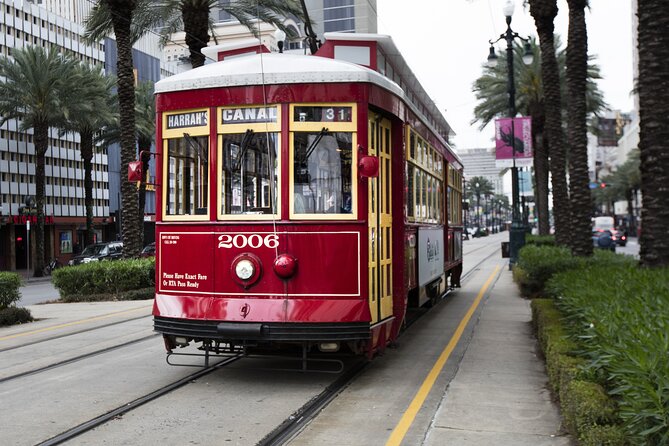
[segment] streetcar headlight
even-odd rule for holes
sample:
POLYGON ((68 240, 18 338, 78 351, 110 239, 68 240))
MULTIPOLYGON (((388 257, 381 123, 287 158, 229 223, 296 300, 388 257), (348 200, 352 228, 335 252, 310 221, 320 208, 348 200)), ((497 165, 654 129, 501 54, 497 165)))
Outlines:
POLYGON ((255 268, 253 264, 250 260, 246 259, 241 259, 235 266, 235 272, 238 278, 242 280, 249 280, 253 276, 255 272, 255 268))
POLYGON ((234 258, 230 266, 230 273, 233 280, 238 284, 244 288, 247 289, 256 284, 262 275, 262 263, 259 257, 251 253, 242 253, 234 258))

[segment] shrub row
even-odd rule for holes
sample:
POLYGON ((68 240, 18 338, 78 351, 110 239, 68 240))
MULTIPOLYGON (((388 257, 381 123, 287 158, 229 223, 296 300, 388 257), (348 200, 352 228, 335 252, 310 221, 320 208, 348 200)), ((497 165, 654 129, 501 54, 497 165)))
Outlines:
POLYGON ((0 309, 0 326, 7 326, 31 322, 34 320, 29 310, 22 307, 11 306, 4 308, 0 309))
POLYGON ((32 321, 33 319, 29 310, 25 308, 16 307, 15 304, 20 299, 21 295, 19 289, 23 282, 18 273, 4 271, 0 273, 0 326, 5 326, 23 323, 32 321))
POLYGON ((0 309, 6 308, 18 301, 20 298, 20 294, 19 289, 22 282, 20 277, 17 273, 2 271, 4 272, 0 272, 0 309))
POLYGON ((616 397, 620 409, 619 414, 634 445, 669 445, 669 286, 669 269, 648 269, 625 265, 598 265, 591 263, 582 269, 564 272, 552 278, 546 288, 548 295, 554 298, 557 307, 564 317, 564 324, 572 339, 578 339, 580 355, 586 359, 591 373, 604 378, 610 393, 616 397))
POLYGON ((120 260, 109 262, 96 262, 70 267, 57 269, 53 273, 52 279, 55 286, 59 291, 62 300, 67 302, 78 301, 105 300, 131 300, 139 298, 152 298, 154 293, 140 290, 155 289, 155 262, 153 258, 143 259, 120 260))
POLYGON ((560 313, 551 299, 534 299, 531 304, 534 325, 539 343, 545 356, 550 383, 559 399, 565 426, 575 439, 577 438, 581 446, 623 446, 628 445, 625 433, 621 426, 616 424, 617 412, 615 403, 600 384, 587 380, 586 360, 570 355, 577 347, 575 343, 567 337, 561 319, 560 313))
POLYGON ((571 270, 580 270, 592 264, 604 264, 611 267, 620 266, 631 266, 636 265, 635 259, 630 256, 619 255, 605 250, 596 250, 593 256, 588 258, 574 258, 568 248, 559 246, 530 244, 523 247, 519 252, 518 261, 513 270, 514 279, 519 286, 521 294, 526 297, 534 297, 543 296, 545 285, 552 276, 561 272, 571 270))
POLYGON ((523 290, 553 298, 551 300, 536 299, 532 304, 534 322, 539 340, 546 357, 547 369, 551 384, 561 402, 566 425, 583 444, 669 445, 669 286, 669 269, 647 269, 638 267, 633 258, 598 250, 590 259, 576 259, 563 249, 547 246, 527 246, 520 251, 518 270, 513 274, 523 290))
POLYGON ((556 246, 555 237, 554 235, 539 235, 527 234, 526 237, 526 242, 525 240, 526 245, 549 246, 556 246))

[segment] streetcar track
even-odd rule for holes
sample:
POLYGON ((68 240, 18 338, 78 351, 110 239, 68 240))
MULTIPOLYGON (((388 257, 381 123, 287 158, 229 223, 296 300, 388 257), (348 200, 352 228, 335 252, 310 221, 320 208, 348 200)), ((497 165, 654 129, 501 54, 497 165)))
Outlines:
POLYGON ((276 428, 257 443, 257 446, 267 446, 282 445, 296 435, 312 420, 358 376, 362 373, 365 368, 369 365, 370 361, 359 361, 341 375, 323 391, 292 414, 276 428))
POLYGON ((88 332, 116 325, 141 319, 149 317, 152 317, 152 315, 144 315, 141 316, 114 322, 93 327, 72 332, 37 340, 16 346, 8 347, 0 349, 0 353, 12 350, 30 346, 37 344, 54 340, 59 339, 70 336, 88 332))
MULTIPOLYGON (((479 269, 479 266, 489 259, 491 257, 496 254, 497 250, 497 248, 494 249, 494 250, 471 268, 464 274, 463 275, 461 279, 462 281, 466 281, 473 273, 479 269)), ((479 249, 486 247, 490 247, 490 245, 484 245, 479 248, 477 248, 474 250, 467 252, 468 256, 472 252, 479 249)))
MULTIPOLYGON (((277 446, 282 445, 296 436, 311 420, 315 419, 322 410, 362 373, 369 363, 369 361, 360 361, 339 377, 335 382, 331 384, 322 392, 292 414, 281 424, 260 441, 256 446, 277 446)), ((488 260, 497 253, 497 249, 494 250, 470 269, 462 277, 463 281, 470 279, 472 274, 479 269, 479 266, 488 260)), ((429 313, 425 311, 417 315, 404 329, 405 330, 413 323, 420 319, 421 315, 429 313)), ((485 245, 480 248, 489 247, 489 245, 485 245)))
POLYGON ((147 403, 159 398, 204 376, 222 367, 235 362, 244 356, 240 354, 222 360, 212 366, 206 367, 175 382, 162 387, 130 402, 123 404, 108 412, 76 426, 44 441, 37 444, 39 446, 49 446, 63 443, 75 437, 91 430, 117 417, 125 414, 147 403))
POLYGON ((0 383, 1 383, 47 371, 92 357, 102 354, 137 343, 154 338, 159 335, 155 332, 154 334, 120 344, 84 354, 45 366, 24 372, 19 373, 2 378, 0 378, 0 383))

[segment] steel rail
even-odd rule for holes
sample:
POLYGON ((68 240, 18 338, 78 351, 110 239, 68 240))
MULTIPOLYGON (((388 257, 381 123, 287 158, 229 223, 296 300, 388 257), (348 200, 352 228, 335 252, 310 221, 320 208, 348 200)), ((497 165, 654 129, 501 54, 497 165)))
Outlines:
POLYGON ((38 340, 15 346, 0 349, 0 353, 21 348, 66 337, 88 332, 95 330, 104 328, 124 323, 129 322, 148 317, 152 317, 152 315, 145 315, 132 318, 105 324, 89 328, 63 334, 38 340))
POLYGON ((257 446, 268 446, 283 445, 295 436, 312 420, 358 376, 362 373, 370 362, 365 360, 356 362, 353 366, 346 371, 324 390, 291 415, 276 428, 257 443, 257 446))
POLYGON ((84 354, 35 369, 0 378, 0 383, 1 383, 47 371, 49 370, 76 362, 121 348, 153 338, 159 335, 158 333, 154 333, 154 334, 109 347, 84 354))
POLYGON ((204 368, 173 383, 162 387, 130 402, 122 405, 104 414, 83 423, 44 441, 37 444, 39 446, 50 446, 60 444, 69 440, 111 420, 116 417, 123 415, 145 404, 169 393, 224 366, 235 362, 243 357, 242 355, 237 355, 225 359, 211 366, 204 368))

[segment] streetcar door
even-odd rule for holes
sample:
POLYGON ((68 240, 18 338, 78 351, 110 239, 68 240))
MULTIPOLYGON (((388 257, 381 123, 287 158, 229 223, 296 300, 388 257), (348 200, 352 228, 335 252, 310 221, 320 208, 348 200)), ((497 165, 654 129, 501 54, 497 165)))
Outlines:
POLYGON ((368 201, 369 279, 369 302, 373 324, 393 315, 392 288, 392 204, 391 187, 392 183, 391 168, 391 125, 389 120, 381 117, 370 110, 368 127, 369 155, 377 156, 379 160, 379 175, 374 178, 368 178, 368 201))

